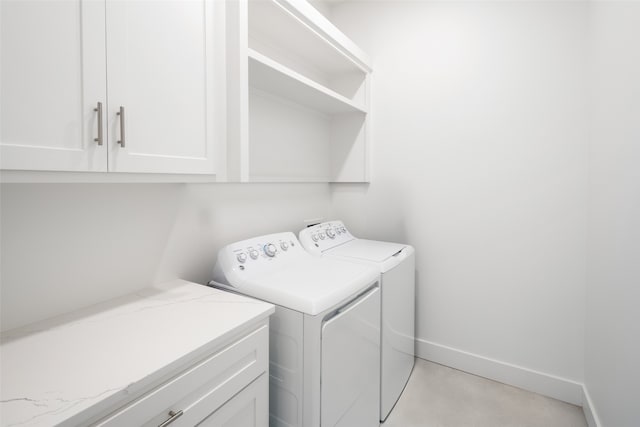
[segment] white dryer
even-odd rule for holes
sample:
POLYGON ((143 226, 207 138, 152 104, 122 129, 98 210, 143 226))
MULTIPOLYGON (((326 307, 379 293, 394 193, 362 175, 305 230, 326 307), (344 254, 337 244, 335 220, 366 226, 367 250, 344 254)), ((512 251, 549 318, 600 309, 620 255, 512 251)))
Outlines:
POLYGON ((341 221, 331 221, 311 226, 299 232, 300 241, 306 250, 312 254, 321 256, 325 259, 338 259, 375 266, 381 275, 381 364, 380 421, 385 420, 399 398, 409 378, 415 362, 415 252, 413 246, 354 238, 341 221))
POLYGON ((293 233, 285 232, 250 239, 231 244, 220 250, 210 285, 249 296, 275 304, 277 309, 270 319, 270 427, 378 427, 379 406, 380 305, 379 272, 370 266, 314 257, 304 250, 293 233))

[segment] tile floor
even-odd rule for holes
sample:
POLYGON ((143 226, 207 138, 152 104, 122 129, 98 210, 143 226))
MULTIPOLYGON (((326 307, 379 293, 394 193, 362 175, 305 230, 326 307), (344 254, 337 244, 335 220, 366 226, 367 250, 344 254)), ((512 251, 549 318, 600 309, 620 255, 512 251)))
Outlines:
POLYGON ((416 364, 410 379, 400 399, 382 427, 586 427, 587 423, 580 407, 440 365, 420 359, 416 359, 416 364))

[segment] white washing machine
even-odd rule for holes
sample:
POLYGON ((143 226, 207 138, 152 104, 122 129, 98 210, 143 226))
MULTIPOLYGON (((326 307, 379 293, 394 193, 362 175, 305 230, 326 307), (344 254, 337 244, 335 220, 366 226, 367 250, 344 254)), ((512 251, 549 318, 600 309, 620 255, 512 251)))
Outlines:
POLYGON ((403 244, 376 241, 354 238, 341 221, 331 221, 308 227, 299 233, 300 241, 306 250, 312 254, 332 259, 346 260, 375 266, 381 275, 381 366, 380 421, 385 420, 399 398, 409 378, 415 362, 415 252, 413 247, 403 244))
POLYGON ((373 427, 379 424, 380 295, 378 270, 370 266, 314 257, 304 250, 293 233, 285 232, 250 239, 231 244, 220 250, 210 285, 276 304, 276 312, 270 319, 270 427, 283 427, 373 427))

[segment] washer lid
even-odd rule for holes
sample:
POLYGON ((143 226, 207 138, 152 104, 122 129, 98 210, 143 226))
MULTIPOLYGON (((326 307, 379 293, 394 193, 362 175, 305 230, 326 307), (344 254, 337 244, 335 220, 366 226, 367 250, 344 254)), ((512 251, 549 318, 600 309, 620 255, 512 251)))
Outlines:
POLYGON ((357 294, 379 279, 379 271, 371 266, 351 263, 344 261, 309 256, 300 259, 294 264, 262 274, 242 278, 227 276, 226 280, 237 292, 311 315, 316 315, 357 294))
POLYGON ((346 258, 351 258, 378 263, 382 263, 405 248, 407 245, 400 244, 396 243, 376 241, 363 239, 354 239, 327 252, 330 256, 336 256, 346 258))

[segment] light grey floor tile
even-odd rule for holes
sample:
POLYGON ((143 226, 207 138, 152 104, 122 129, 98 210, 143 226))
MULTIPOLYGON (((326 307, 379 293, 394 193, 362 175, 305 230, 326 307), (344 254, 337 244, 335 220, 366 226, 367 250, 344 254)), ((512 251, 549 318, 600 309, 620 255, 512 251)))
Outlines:
POLYGON ((400 399, 382 427, 586 427, 587 423, 580 407, 440 365, 417 358, 412 375, 400 399))

